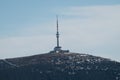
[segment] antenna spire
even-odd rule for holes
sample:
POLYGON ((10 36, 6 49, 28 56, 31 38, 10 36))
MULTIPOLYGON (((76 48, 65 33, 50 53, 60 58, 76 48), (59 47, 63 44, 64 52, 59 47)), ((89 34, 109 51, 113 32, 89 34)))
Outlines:
POLYGON ((57 47, 59 47, 59 30, 58 26, 59 28, 58 23, 58 16, 56 16, 57 22, 57 31, 56 35, 57 41, 57 47))

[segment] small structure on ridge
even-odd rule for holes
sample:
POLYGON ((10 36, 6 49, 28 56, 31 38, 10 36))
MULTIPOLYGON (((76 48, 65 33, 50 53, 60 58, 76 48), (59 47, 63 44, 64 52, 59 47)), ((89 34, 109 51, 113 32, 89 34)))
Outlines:
POLYGON ((59 44, 59 30, 58 21, 58 17, 56 17, 57 19, 56 24, 57 22, 57 27, 56 25, 57 29, 56 36, 57 40, 57 44, 55 48, 54 46, 54 50, 49 52, 52 53, 68 53, 70 51, 68 50, 64 50, 60 49, 62 48, 59 44))

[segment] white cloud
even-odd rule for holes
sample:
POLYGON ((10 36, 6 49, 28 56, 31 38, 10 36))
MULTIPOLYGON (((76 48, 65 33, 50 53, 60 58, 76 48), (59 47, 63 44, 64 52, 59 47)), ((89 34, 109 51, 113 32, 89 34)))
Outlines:
POLYGON ((0 39, 0 58, 6 58, 15 57, 26 56, 33 55, 41 53, 46 52, 53 48, 54 43, 54 39, 53 36, 31 36, 29 37, 13 37, 4 39, 0 39))
POLYGON ((78 7, 72 7, 64 9, 64 10, 61 14, 68 17, 72 16, 72 18, 67 19, 65 18, 61 24, 62 24, 62 31, 66 33, 68 37, 72 44, 71 43, 72 49, 80 52, 81 50, 79 49, 85 49, 84 52, 87 51, 88 51, 88 53, 92 52, 92 54, 93 54, 105 57, 109 57, 113 59, 119 60, 120 61, 119 57, 120 57, 119 53, 120 53, 119 49, 118 49, 120 46, 120 12, 120 5, 113 5, 109 6, 96 6, 82 7, 76 6, 78 7), (67 26, 66 27, 66 28, 63 27, 67 26), (76 49, 73 48, 78 48, 76 49))

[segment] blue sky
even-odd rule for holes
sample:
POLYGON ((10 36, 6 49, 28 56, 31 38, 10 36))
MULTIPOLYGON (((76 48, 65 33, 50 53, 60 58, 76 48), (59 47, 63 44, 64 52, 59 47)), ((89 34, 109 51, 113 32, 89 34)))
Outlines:
POLYGON ((118 0, 98 0, 100 1, 96 0, 79 0, 73 1, 75 0, 68 0, 70 1, 66 0, 67 1, 61 0, 41 0, 43 1, 39 0, 19 0, 21 1, 15 0, 1 0, 0 3, 0 16, 1 20, 0 18, 1 25, 0 30, 3 30, 1 31, 0 31, 2 36, 4 34, 8 35, 8 33, 12 35, 14 35, 14 31, 19 30, 19 28, 24 27, 24 25, 30 25, 30 23, 34 25, 34 24, 45 23, 48 21, 51 21, 51 17, 52 18, 57 14, 58 14, 60 13, 54 10, 62 10, 61 8, 73 6, 85 6, 102 5, 115 5, 120 3, 120 1, 118 0))
POLYGON ((53 49, 56 44, 55 32, 56 28, 56 15, 59 15, 59 21, 61 37, 60 42, 63 47, 63 49, 69 49, 73 52, 84 53, 100 56, 113 59, 114 60, 120 61, 120 48, 120 22, 119 24, 120 18, 120 0, 0 0, 0 58, 10 58, 15 57, 26 56, 48 52, 53 49))

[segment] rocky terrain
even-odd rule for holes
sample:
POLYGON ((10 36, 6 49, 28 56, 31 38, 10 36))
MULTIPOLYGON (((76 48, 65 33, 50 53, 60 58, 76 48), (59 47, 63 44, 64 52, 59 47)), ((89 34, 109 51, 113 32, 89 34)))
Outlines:
POLYGON ((24 57, 8 59, 1 59, 0 62, 0 80, 120 80, 120 63, 112 60, 100 57, 94 56, 88 54, 70 53, 47 53, 45 54, 36 55, 32 56, 24 57))

